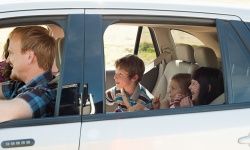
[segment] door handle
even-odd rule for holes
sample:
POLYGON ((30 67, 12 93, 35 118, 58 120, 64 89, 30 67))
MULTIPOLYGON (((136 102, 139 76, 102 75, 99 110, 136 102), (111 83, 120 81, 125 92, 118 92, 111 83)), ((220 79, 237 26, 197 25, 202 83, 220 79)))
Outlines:
POLYGON ((94 101, 93 97, 91 93, 89 93, 89 98, 90 102, 91 110, 90 114, 95 114, 96 110, 95 109, 94 101))
POLYGON ((250 135, 247 136, 243 137, 242 137, 238 139, 238 143, 241 144, 250 144, 250 135))
POLYGON ((1 147, 4 148, 9 148, 20 147, 33 146, 35 143, 36 142, 32 139, 19 139, 17 140, 10 140, 1 142, 1 147))

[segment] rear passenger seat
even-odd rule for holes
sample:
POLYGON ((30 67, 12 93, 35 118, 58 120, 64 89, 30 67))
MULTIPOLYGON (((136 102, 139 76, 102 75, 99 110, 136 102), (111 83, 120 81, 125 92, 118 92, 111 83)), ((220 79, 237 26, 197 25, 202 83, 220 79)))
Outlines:
POLYGON ((160 78, 159 82, 155 87, 152 93, 155 96, 159 96, 160 94, 160 100, 168 100, 169 98, 168 90, 171 79, 175 74, 182 73, 190 73, 190 74, 199 67, 196 63, 195 65, 194 52, 194 50, 192 46, 185 44, 179 44, 177 45, 176 46, 176 54, 177 60, 173 60, 169 62, 166 66, 163 74, 160 78))
POLYGON ((197 47, 195 48, 194 49, 194 55, 196 63, 201 67, 205 67, 218 68, 218 62, 215 52, 211 48, 205 47, 197 47))
MULTIPOLYGON (((218 60, 215 53, 213 49, 206 47, 201 46, 203 47, 198 47, 194 48, 194 55, 196 63, 201 67, 208 67, 215 68, 219 69, 219 65, 218 60)), ((210 105, 215 105, 224 104, 225 102, 225 98, 224 93, 222 94, 210 103, 210 105)))

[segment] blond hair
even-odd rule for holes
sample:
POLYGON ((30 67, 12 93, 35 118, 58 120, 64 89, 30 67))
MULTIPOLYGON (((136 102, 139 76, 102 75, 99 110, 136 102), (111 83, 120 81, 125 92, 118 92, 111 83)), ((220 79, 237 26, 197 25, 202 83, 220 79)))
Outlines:
POLYGON ((49 31, 45 28, 40 26, 26 26, 24 27, 16 27, 10 34, 9 38, 13 37, 14 36, 19 36, 19 37, 21 41, 21 52, 23 53, 29 50, 35 51, 34 52, 34 53, 37 59, 38 65, 41 68, 46 71, 50 70, 52 67, 55 55, 56 47, 55 41, 54 38, 49 35, 49 31))
POLYGON ((189 87, 191 83, 191 74, 185 73, 179 73, 175 75, 174 75, 171 80, 177 82, 180 88, 183 93, 181 93, 187 96, 191 95, 191 91, 190 91, 189 87))

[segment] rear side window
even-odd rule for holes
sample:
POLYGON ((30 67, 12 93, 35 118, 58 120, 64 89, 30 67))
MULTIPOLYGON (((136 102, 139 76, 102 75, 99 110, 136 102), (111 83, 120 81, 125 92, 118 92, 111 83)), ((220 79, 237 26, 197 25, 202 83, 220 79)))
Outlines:
POLYGON ((3 61, 5 59, 4 56, 2 56, 4 50, 4 46, 8 38, 9 34, 14 28, 10 27, 11 28, 1 28, 0 31, 1 34, 0 39, 0 49, 1 47, 0 52, 0 60, 3 61))
POLYGON ((250 46, 249 42, 250 36, 250 31, 248 27, 243 22, 237 21, 226 21, 218 20, 217 23, 218 28, 219 36, 221 43, 222 54, 224 54, 224 64, 225 68, 227 68, 226 72, 226 76, 228 88, 228 98, 229 103, 237 103, 250 102, 249 98, 250 92, 250 58, 249 60, 250 54, 250 46))
MULTIPOLYGON (((183 68, 184 72, 175 72, 177 68, 171 68, 167 71, 165 70, 166 65, 172 66, 168 64, 176 64, 176 67, 191 66, 190 70, 196 67, 210 67, 220 69, 217 64, 219 64, 220 52, 217 41, 213 39, 217 36, 216 27, 212 26, 185 25, 163 24, 151 24, 147 26, 147 23, 135 24, 126 22, 126 24, 112 24, 108 26, 104 33, 104 44, 106 75, 105 84, 106 82, 106 90, 116 85, 114 82, 114 64, 116 60, 128 54, 136 54, 144 61, 146 69, 157 57, 156 52, 159 48, 160 57, 167 57, 166 59, 162 59, 161 64, 162 70, 157 70, 160 72, 156 72, 151 69, 149 73, 147 71, 144 75, 146 78, 147 82, 140 82, 143 84, 148 82, 150 86, 145 86, 150 92, 154 92, 152 89, 157 85, 157 80, 159 82, 163 81, 161 90, 167 91, 167 87, 170 83, 170 74, 185 73, 193 73, 191 72, 185 72, 186 68, 183 68), (184 46, 189 45, 193 50, 191 55, 193 55, 193 61, 189 60, 186 56, 190 51, 182 47, 183 53, 178 62, 174 62, 176 59, 174 55, 179 44, 184 44, 184 46), (167 78, 164 82, 161 78, 167 78), (217 65, 212 65, 214 61, 217 65), (113 70, 109 71, 111 67, 113 70), (195 53, 196 47, 198 48, 195 53), (153 80, 155 76, 156 80, 153 80), (153 88, 147 88, 152 86, 153 88), (153 36, 155 36, 156 41, 153 36), (155 45, 156 42, 157 48, 155 45)), ((214 104, 224 104, 225 100, 223 96, 221 101, 214 104)), ((161 96, 167 98, 166 94, 167 92, 163 92, 161 96)), ((153 68, 157 68, 159 66, 153 66, 153 68)), ((208 104, 213 100, 209 100, 208 104)))
POLYGON ((117 25, 110 25, 106 30, 104 34, 104 44, 105 60, 105 64, 106 70, 110 70, 110 69, 114 70, 114 63, 116 60, 117 59, 122 57, 126 55, 127 54, 133 54, 134 52, 134 47, 136 38, 137 30, 137 26, 117 25))
MULTIPOLYGON (((131 16, 131 18, 127 20, 125 19, 116 24, 109 24, 103 35, 105 59, 105 68, 106 74, 105 79, 105 85, 110 84, 106 88, 106 90, 116 85, 114 81, 114 64, 116 60, 128 54, 136 54, 143 59, 144 63, 148 65, 157 58, 156 49, 159 49, 159 56, 165 56, 160 54, 168 53, 167 59, 162 61, 163 70, 156 73, 149 74, 148 81, 152 83, 152 85, 157 85, 157 81, 161 81, 160 78, 165 78, 167 81, 160 83, 163 88, 160 88, 168 92, 167 88, 171 79, 166 79, 168 74, 175 73, 175 68, 171 68, 165 71, 166 65, 173 64, 178 67, 182 67, 181 61, 182 63, 191 66, 197 65, 197 69, 200 67, 207 67, 219 69, 223 74, 223 82, 224 92, 222 92, 214 99, 219 98, 215 103, 210 103, 211 101, 203 105, 211 105, 209 104, 227 106, 228 102, 230 104, 248 102, 247 96, 249 91, 248 84, 248 75, 250 71, 248 64, 242 64, 241 58, 246 61, 249 55, 247 50, 240 50, 246 47, 240 40, 241 36, 235 40, 227 39, 234 36, 238 33, 231 33, 225 34, 230 30, 222 30, 224 26, 219 26, 216 20, 205 20, 210 23, 200 25, 200 22, 195 20, 190 19, 189 22, 184 19, 175 23, 166 21, 162 22, 153 20, 158 18, 148 18, 149 20, 143 18, 135 23, 133 19, 138 19, 131 16), (190 45, 193 49, 194 61, 188 61, 184 55, 187 54, 183 52, 182 59, 177 59, 176 50, 178 44, 183 44, 190 45), (158 48, 154 47, 154 39, 152 40, 151 34, 149 29, 153 29, 155 33, 158 48), (139 27, 142 27, 141 36, 139 41, 137 41, 139 27), (149 77, 155 77, 159 80, 154 81, 149 77), (232 47, 228 43, 235 43, 232 47), (113 72, 107 74, 111 69, 113 72), (235 49, 239 49, 240 51, 235 51, 235 49), (227 54, 230 50, 231 54, 227 54), (217 65, 213 65, 215 61, 217 65), (240 44, 240 46, 234 46, 240 44)), ((166 94, 162 96, 167 99, 166 94)), ((197 106, 196 108, 205 108, 203 107, 197 106)), ((248 27, 247 30, 249 32, 248 27)))
POLYGON ((144 61, 145 65, 146 66, 153 62, 156 58, 156 54, 154 45, 153 44, 153 43, 149 29, 150 28, 144 27, 143 26, 142 31, 139 47, 138 54, 138 56, 144 61))
POLYGON ((173 38, 175 44, 181 44, 179 43, 188 44, 194 46, 204 46, 204 42, 203 44, 198 38, 194 36, 189 33, 179 30, 171 30, 171 34, 173 38))
MULTIPOLYGON (((138 26, 131 25, 127 25, 113 24, 115 25, 110 25, 106 30, 104 34, 104 42, 105 62, 105 66, 106 70, 114 70, 114 62, 118 59, 128 54, 135 54, 135 48, 138 29, 138 26)), ((156 54, 155 50, 149 30, 147 27, 142 27, 142 31, 140 35, 140 40, 139 44, 138 53, 137 55, 144 61, 146 67, 156 58, 156 54)))

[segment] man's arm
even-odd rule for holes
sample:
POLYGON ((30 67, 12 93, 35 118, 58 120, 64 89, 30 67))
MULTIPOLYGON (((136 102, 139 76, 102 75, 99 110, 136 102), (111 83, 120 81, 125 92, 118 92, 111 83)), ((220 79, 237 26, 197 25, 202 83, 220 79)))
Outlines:
POLYGON ((11 100, 0 100, 0 122, 4 122, 5 121, 17 119, 32 118, 32 110, 30 106, 24 99, 20 98, 15 98, 11 100))

